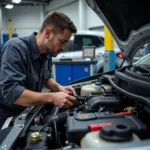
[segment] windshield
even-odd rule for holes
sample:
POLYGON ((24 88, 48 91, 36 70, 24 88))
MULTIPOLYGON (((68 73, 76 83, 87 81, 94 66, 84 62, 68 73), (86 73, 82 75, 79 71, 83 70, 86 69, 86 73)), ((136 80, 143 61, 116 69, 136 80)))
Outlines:
POLYGON ((147 55, 141 59, 137 62, 134 64, 137 66, 143 65, 144 66, 150 67, 150 54, 147 55))

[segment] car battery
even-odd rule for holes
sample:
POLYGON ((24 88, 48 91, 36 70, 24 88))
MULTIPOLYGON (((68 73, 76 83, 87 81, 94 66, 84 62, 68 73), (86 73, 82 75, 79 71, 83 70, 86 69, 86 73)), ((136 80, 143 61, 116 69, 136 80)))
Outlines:
MULTIPOLYGON (((142 138, 144 138, 146 135, 147 129, 146 125, 135 116, 129 113, 130 112, 116 113, 102 113, 96 112, 98 113, 83 113, 77 114, 74 116, 69 116, 67 119, 67 137, 69 142, 80 144, 80 140, 85 136, 85 134, 91 131, 95 131, 100 130, 104 127, 106 126, 121 127, 125 127, 130 128, 131 132, 137 135, 142 138)), ((120 130, 121 132, 121 129, 120 130)))

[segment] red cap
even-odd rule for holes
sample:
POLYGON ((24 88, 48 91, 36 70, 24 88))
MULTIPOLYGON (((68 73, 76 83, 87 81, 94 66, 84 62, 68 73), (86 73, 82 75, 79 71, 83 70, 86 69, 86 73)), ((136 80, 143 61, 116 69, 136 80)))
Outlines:
POLYGON ((91 124, 89 125, 90 131, 98 131, 102 129, 102 127, 107 126, 111 126, 113 124, 111 122, 107 122, 105 123, 95 124, 91 124))

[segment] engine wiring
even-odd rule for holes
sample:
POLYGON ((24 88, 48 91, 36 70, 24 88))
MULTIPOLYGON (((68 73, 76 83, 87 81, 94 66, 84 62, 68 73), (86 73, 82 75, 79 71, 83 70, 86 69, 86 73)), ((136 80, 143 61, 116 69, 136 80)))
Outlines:
POLYGON ((49 124, 45 124, 45 125, 41 127, 42 128, 38 131, 39 133, 46 127, 50 127, 50 125, 49 124))
POLYGON ((59 147, 59 145, 62 149, 63 147, 60 141, 58 133, 56 121, 53 122, 54 127, 54 131, 55 135, 56 146, 59 147))

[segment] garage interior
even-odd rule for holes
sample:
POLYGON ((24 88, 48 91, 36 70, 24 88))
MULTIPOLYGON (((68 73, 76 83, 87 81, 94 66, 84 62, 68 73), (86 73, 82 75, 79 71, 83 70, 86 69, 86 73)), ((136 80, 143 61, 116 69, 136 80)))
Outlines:
MULTIPOLYGON (((20 99, 15 97, 20 90, 13 86, 15 93, 4 89, 5 85, 9 89, 11 86, 7 82, 2 83, 7 79, 7 72, 2 73, 7 67, 0 68, 0 88, 1 92, 0 97, 0 149, 4 150, 15 149, 21 150, 24 149, 32 150, 61 149, 102 149, 113 150, 117 149, 128 150, 132 148, 136 150, 142 150, 150 148, 150 124, 149 120, 150 112, 150 42, 150 18, 143 20, 138 18, 150 14, 147 8, 149 6, 142 4, 140 0, 108 0, 37 0, 0 0, 0 51, 4 48, 11 39, 26 37, 39 34, 32 34, 35 32, 39 33, 42 24, 46 16, 50 13, 55 11, 64 13, 72 20, 77 29, 77 33, 70 35, 69 42, 60 38, 59 41, 62 45, 65 41, 66 48, 55 57, 48 51, 48 47, 41 47, 37 50, 44 49, 48 54, 48 56, 41 54, 38 64, 41 64, 36 68, 40 69, 40 73, 27 71, 24 78, 21 80, 19 75, 21 74, 16 66, 17 73, 12 74, 21 85, 19 89, 23 90, 22 85, 25 89, 19 96, 24 95, 20 99), (7 119, 1 128, 1 117, 5 116, 4 109, 15 113, 12 116, 6 113, 7 119), (52 86, 45 84, 50 78, 56 80, 60 88, 56 88, 55 82, 51 82, 52 86), (30 90, 30 86, 26 89, 26 84, 28 85, 33 84, 36 92, 30 90), (113 7, 112 3, 119 7, 117 10, 112 13, 113 7), (116 32, 120 35, 127 35, 122 38, 118 38, 116 32), (128 12, 132 13, 132 7, 134 4, 133 13, 129 18, 128 12), (45 65, 46 59, 51 61, 52 63, 45 65), (131 17, 132 19, 132 24, 126 21, 131 17), (3 105, 2 98, 5 99, 7 105, 3 105), (27 90, 29 97, 22 94, 27 90), (140 6, 142 7, 141 12, 136 12, 140 6), (27 99, 29 103, 19 103, 27 99), (111 12, 107 11, 107 8, 111 8, 111 12), (114 31, 111 25, 116 26, 114 31), (11 97, 16 98, 12 102, 11 97)), ((24 62, 26 55, 21 55, 22 60, 13 56, 14 64, 9 64, 10 71, 17 60, 24 62)), ((8 57, 2 50, 3 59, 0 58, 1 63, 8 64, 2 60, 8 57)), ((8 75, 11 84, 15 83, 15 79, 8 75)), ((34 47, 38 48, 36 41, 34 47)))

